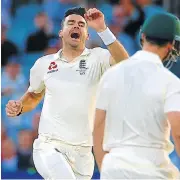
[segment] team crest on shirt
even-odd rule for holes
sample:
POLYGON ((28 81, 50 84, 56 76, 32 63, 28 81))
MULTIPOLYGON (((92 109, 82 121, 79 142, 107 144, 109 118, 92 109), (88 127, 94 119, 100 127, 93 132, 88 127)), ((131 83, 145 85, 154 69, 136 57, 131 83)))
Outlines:
POLYGON ((57 72, 58 71, 57 66, 58 65, 54 62, 51 62, 48 68, 49 71, 46 73, 50 74, 49 73, 57 72))
POLYGON ((86 73, 87 68, 88 69, 86 66, 86 60, 81 60, 79 63, 79 69, 75 71, 79 71, 80 75, 85 75, 86 73))

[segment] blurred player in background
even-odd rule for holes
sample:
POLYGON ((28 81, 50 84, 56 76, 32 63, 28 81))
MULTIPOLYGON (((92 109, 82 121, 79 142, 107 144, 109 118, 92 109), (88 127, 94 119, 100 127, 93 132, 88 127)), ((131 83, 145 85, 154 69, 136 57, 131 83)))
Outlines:
POLYGON ((36 107, 45 94, 44 103, 39 126, 39 136, 34 143, 33 157, 36 168, 43 178, 48 179, 91 179, 94 168, 94 159, 92 153, 92 131, 93 125, 92 116, 96 87, 104 71, 114 64, 120 61, 128 58, 128 54, 122 45, 117 41, 115 37, 106 26, 103 13, 96 9, 91 9, 86 12, 84 8, 76 8, 67 10, 62 25, 62 29, 59 33, 63 43, 63 48, 55 54, 44 56, 37 60, 30 72, 30 87, 23 97, 17 101, 13 100, 9 101, 6 107, 7 116, 14 117, 26 112, 30 111, 36 107), (85 48, 85 43, 88 38, 88 25, 96 30, 103 41, 108 48, 108 50, 100 48, 89 49, 85 48))
POLYGON ((98 166, 101 171, 101 179, 178 179, 179 173, 175 166, 170 161, 169 155, 174 149, 170 141, 170 128, 178 155, 180 156, 180 80, 163 66, 162 62, 166 59, 171 59, 172 56, 179 57, 180 49, 180 22, 178 18, 170 14, 159 14, 151 17, 143 25, 141 33, 142 37, 142 50, 138 52, 126 61, 120 63, 105 73, 100 82, 97 98, 94 133, 94 150, 95 156, 98 166))

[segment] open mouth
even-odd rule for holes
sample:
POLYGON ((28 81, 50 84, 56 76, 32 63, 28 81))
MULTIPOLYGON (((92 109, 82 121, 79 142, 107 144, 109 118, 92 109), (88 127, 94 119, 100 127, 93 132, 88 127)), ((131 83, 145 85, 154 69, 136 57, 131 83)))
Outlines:
POLYGON ((78 33, 71 33, 71 38, 76 39, 80 39, 80 34, 78 33))

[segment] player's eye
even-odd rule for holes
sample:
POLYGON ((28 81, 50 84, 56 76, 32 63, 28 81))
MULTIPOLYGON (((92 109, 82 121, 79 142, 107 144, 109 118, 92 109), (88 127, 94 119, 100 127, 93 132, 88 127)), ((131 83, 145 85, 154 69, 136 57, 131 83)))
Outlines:
POLYGON ((75 22, 70 22, 72 21, 68 22, 68 25, 73 25, 74 23, 75 22))
POLYGON ((83 23, 79 23, 80 28, 81 27, 85 27, 85 24, 83 23))

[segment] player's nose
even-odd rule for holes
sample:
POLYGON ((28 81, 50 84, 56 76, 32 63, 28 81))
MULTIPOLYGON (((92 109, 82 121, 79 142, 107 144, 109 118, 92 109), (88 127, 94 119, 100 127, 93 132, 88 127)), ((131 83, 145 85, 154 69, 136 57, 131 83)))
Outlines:
POLYGON ((75 25, 74 28, 75 29, 80 29, 79 25, 75 25))

